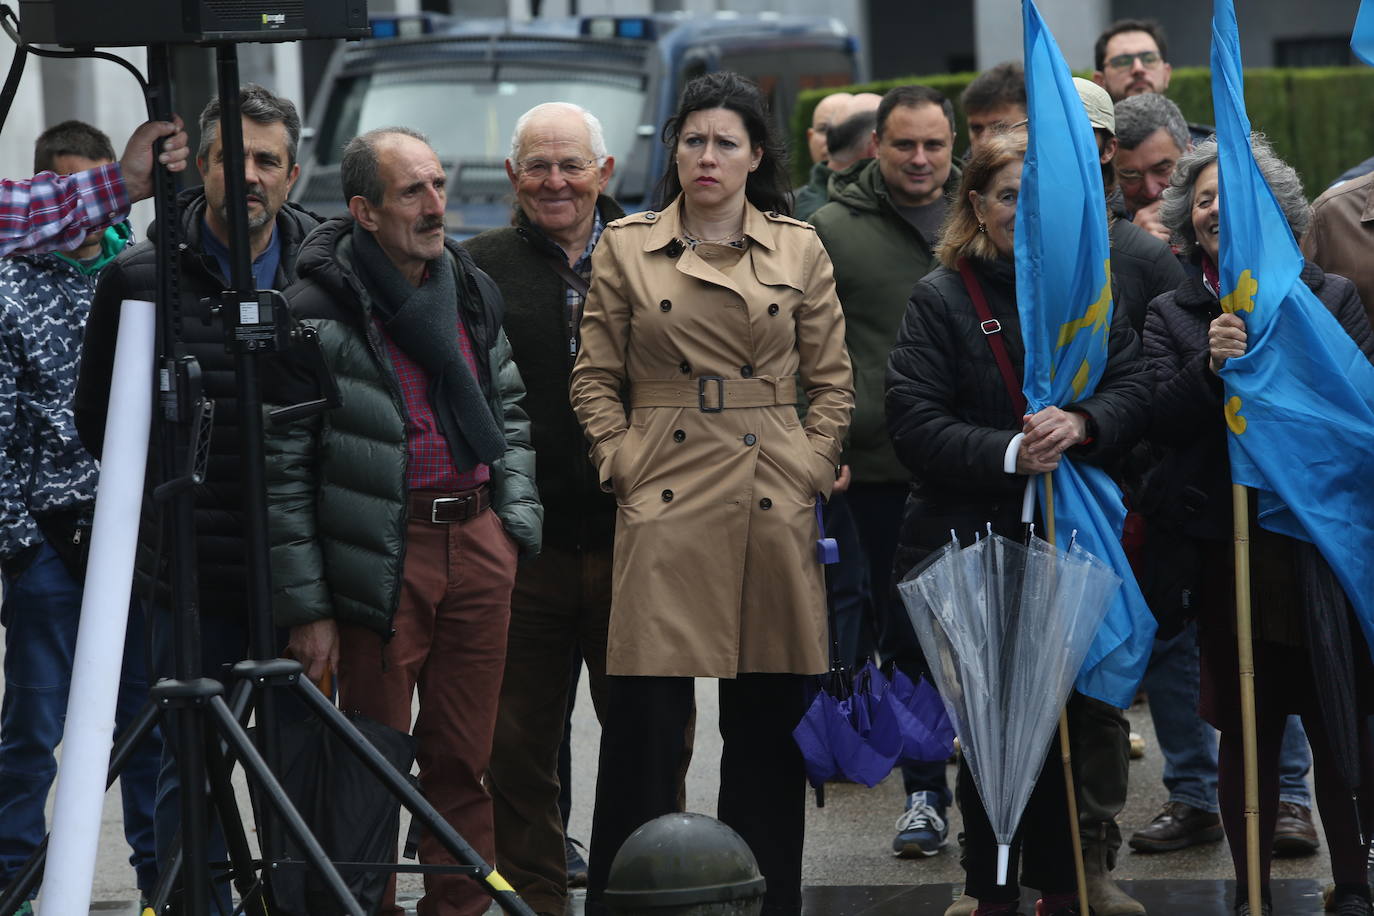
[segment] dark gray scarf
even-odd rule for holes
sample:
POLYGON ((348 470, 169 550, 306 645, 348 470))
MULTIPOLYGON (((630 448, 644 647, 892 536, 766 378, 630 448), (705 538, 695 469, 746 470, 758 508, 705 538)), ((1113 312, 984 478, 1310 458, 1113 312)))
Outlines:
POLYGON ((401 350, 428 372, 430 379, 428 397, 439 428, 448 443, 454 462, 460 471, 468 471, 480 463, 491 464, 503 455, 507 447, 501 426, 494 417, 477 378, 460 350, 457 338, 460 291, 453 262, 447 251, 429 265, 429 275, 419 288, 411 286, 369 232, 355 223, 353 230, 354 267, 373 299, 373 307, 388 335, 401 350))

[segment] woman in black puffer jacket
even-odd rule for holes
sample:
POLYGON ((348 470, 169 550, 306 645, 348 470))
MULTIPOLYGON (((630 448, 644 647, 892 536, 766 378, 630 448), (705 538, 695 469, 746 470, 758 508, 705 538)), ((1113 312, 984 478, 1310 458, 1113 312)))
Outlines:
MULTIPOLYGON (((1224 386, 1217 373, 1227 358, 1245 353, 1245 331, 1241 318, 1223 313, 1218 300, 1219 221, 1215 140, 1209 140, 1180 158, 1160 215, 1192 262, 1193 276, 1149 305, 1144 333, 1145 353, 1153 361, 1155 384, 1154 417, 1149 437, 1173 451, 1145 483, 1146 500, 1184 534, 1197 539, 1203 572, 1198 606, 1202 665, 1201 715, 1220 730, 1218 797, 1239 887, 1247 883, 1238 665, 1234 605, 1231 474, 1223 409, 1224 386)), ((1287 715, 1301 714, 1313 751, 1317 801, 1327 836, 1340 914, 1371 914, 1364 867, 1369 845, 1361 845, 1350 794, 1335 767, 1312 671, 1313 664, 1331 665, 1334 660, 1310 658, 1307 632, 1314 615, 1350 614, 1346 607, 1313 606, 1302 597, 1311 577, 1332 575, 1313 547, 1259 527, 1251 498, 1251 579, 1260 780, 1260 844, 1266 914, 1269 910, 1268 871, 1277 811, 1279 750, 1287 715)), ((1354 284, 1308 263, 1300 276, 1368 357, 1374 353, 1374 336, 1354 284)), ((1296 235, 1302 234, 1310 216, 1299 178, 1259 136, 1251 136, 1255 159, 1296 235)), ((1374 677, 1360 627, 1350 618, 1357 722, 1374 712, 1374 677)), ((1374 823, 1372 755, 1367 723, 1363 735, 1361 816, 1366 826, 1374 823)))
MULTIPOLYGON (((1122 309, 1114 313, 1109 342, 1109 362, 1095 393, 1063 410, 1052 406, 1028 417, 1009 391, 984 331, 993 327, 978 314, 970 289, 980 289, 1006 346, 1018 397, 1025 356, 1016 301, 1013 231, 1026 137, 1018 130, 987 141, 966 167, 935 253, 941 265, 916 284, 888 364, 886 402, 888 426, 898 456, 913 475, 895 564, 899 577, 947 543, 952 528, 966 544, 990 522, 997 533, 1020 541, 1024 532, 1019 516, 1028 476, 1052 471, 1066 451, 1076 460, 1108 465, 1136 443, 1148 423, 1149 375, 1140 357, 1139 342, 1122 309)), ((1015 913, 1020 894, 1016 881, 1018 852, 1024 854, 1023 882, 1042 891, 1046 916, 1077 913, 1074 864, 1059 753, 1051 748, 1012 845, 1008 885, 996 885, 996 841, 966 765, 962 765, 957 793, 965 827, 966 894, 979 900, 978 914, 1015 913), (1025 832, 1035 840, 1022 849, 1018 838, 1025 832)))

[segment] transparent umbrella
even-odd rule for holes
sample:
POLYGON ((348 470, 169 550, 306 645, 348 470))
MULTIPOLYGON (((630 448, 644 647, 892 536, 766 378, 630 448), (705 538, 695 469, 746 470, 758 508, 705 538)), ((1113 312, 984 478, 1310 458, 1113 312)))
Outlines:
POLYGON ((1032 534, 1025 545, 992 533, 963 548, 956 537, 931 562, 913 571, 898 587, 930 667, 932 677, 949 714, 999 845, 998 884, 1005 884, 1011 840, 1045 759, 1059 715, 1092 641, 1121 580, 1109 566, 1071 541, 1067 553, 1032 534))

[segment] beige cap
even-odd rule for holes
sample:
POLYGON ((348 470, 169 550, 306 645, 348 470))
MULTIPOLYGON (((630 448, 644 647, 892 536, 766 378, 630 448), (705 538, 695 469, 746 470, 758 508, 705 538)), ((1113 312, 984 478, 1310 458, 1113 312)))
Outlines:
POLYGON ((1115 119, 1113 102, 1105 89, 1095 83, 1080 77, 1074 77, 1073 81, 1086 111, 1092 127, 1104 129, 1115 136, 1115 119))

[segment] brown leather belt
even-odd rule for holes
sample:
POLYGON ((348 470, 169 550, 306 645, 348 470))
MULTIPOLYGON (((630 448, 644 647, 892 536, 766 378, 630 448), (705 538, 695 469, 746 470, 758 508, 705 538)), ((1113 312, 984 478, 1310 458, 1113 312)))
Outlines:
POLYGON ((491 506, 491 493, 489 484, 483 484, 475 489, 451 492, 432 490, 414 491, 409 494, 409 518, 440 524, 451 524, 471 520, 491 506))
POLYGON ((676 380, 632 380, 630 384, 630 407, 691 407, 707 413, 718 412, 725 409, 797 405, 796 379, 792 377, 778 378, 768 377, 729 379, 718 376, 703 376, 692 379, 676 380))

